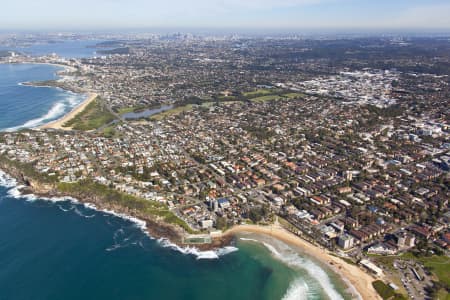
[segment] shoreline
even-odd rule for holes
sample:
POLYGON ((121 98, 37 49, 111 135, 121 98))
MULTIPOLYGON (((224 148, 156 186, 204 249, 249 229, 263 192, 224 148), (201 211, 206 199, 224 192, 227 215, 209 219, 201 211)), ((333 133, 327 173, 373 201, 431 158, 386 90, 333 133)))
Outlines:
MULTIPOLYGON (((73 129, 70 127, 63 127, 64 124, 73 118, 79 113, 83 111, 88 105, 98 97, 98 94, 94 93, 87 93, 86 98, 79 104, 73 108, 68 112, 59 118, 55 120, 33 128, 31 129, 50 129, 69 130, 73 129)), ((62 71, 70 72, 74 72, 78 70, 74 67, 62 64, 46 62, 0 62, 0 64, 22 65, 27 64, 48 65, 63 68, 63 70, 56 71, 56 74, 60 77, 62 76, 58 73, 62 71)), ((79 94, 83 94, 78 91, 65 89, 65 88, 57 86, 42 85, 36 85, 31 82, 20 82, 19 85, 22 85, 36 87, 43 87, 54 88, 68 91, 74 93, 79 94)))
POLYGON ((64 199, 88 206, 97 210, 107 212, 128 219, 134 219, 145 222, 145 226, 141 226, 144 233, 156 239, 162 238, 169 240, 175 245, 186 246, 180 243, 181 239, 181 231, 173 225, 164 223, 160 220, 154 219, 141 214, 137 211, 112 203, 105 203, 102 198, 95 195, 90 195, 89 199, 85 196, 81 194, 73 194, 60 192, 50 183, 43 183, 32 180, 13 167, 8 168, 0 162, 0 176, 2 173, 14 180, 14 186, 9 186, 17 190, 17 196, 25 198, 29 197, 52 201, 52 199, 64 199))
MULTIPOLYGON (((74 72, 75 72, 78 70, 74 67, 62 64, 54 63, 40 63, 38 62, 33 64, 40 64, 49 65, 53 66, 60 67, 64 68, 65 71, 74 72)), ((57 73, 59 72, 61 71, 57 71, 57 73)))
POLYGON ((173 224, 165 221, 164 218, 156 215, 149 215, 142 211, 132 207, 122 205, 107 198, 102 194, 95 191, 87 191, 77 190, 63 191, 59 189, 57 182, 50 182, 38 179, 31 174, 24 173, 23 169, 7 159, 0 157, 0 171, 16 181, 16 185, 21 187, 18 191, 24 196, 29 195, 46 199, 59 198, 71 198, 75 199, 80 203, 91 204, 100 210, 114 211, 115 213, 124 215, 142 220, 146 222, 145 233, 156 239, 162 238, 167 240, 171 243, 182 248, 188 247, 203 251, 215 250, 231 244, 233 237, 231 236, 214 238, 210 244, 194 244, 184 243, 184 237, 189 234, 183 227, 177 224, 173 224))
POLYGON ((215 240, 210 244, 199 245, 185 244, 181 242, 183 233, 177 226, 173 225, 141 215, 137 211, 128 209, 121 206, 110 203, 106 204, 94 197, 88 199, 79 195, 74 195, 66 194, 50 188, 45 184, 40 185, 40 191, 32 182, 16 176, 2 169, 0 163, 0 180, 6 178, 7 182, 0 182, 0 185, 15 191, 10 195, 15 198, 23 198, 27 200, 41 200, 55 203, 63 201, 68 201, 74 204, 82 205, 86 208, 101 212, 133 222, 146 235, 153 240, 158 241, 162 247, 172 249, 180 252, 184 254, 191 254, 198 257, 196 259, 209 259, 216 258, 227 253, 235 251, 231 245, 233 237, 221 238, 215 240))
MULTIPOLYGON (((23 64, 30 64, 47 65, 54 66, 63 68, 67 71, 75 72, 78 70, 74 67, 62 64, 47 62, 49 63, 43 62, 14 62, 0 61, 0 64, 14 64, 18 65, 23 64)), ((58 70, 57 72, 59 72, 58 70)))
POLYGON ((46 81, 41 82, 37 81, 36 82, 32 81, 27 81, 25 82, 21 82, 17 84, 20 86, 27 86, 37 88, 47 88, 56 89, 62 91, 68 92, 79 95, 82 94, 86 94, 86 92, 81 90, 67 87, 63 86, 54 85, 48 84, 42 84, 46 81))
POLYGON ((179 228, 160 220, 150 218, 134 210, 111 203, 106 203, 101 197, 65 194, 51 186, 33 181, 23 175, 15 174, 10 168, 8 172, 0 164, 0 171, 12 178, 16 181, 15 185, 20 197, 42 198, 47 200, 67 198, 67 200, 73 199, 78 203, 94 209, 112 214, 128 220, 135 220, 144 233, 150 237, 162 242, 162 246, 177 250, 182 253, 195 255, 199 257, 206 254, 207 258, 215 254, 218 259, 217 253, 231 245, 233 240, 238 238, 240 233, 252 233, 265 235, 297 248, 300 253, 310 257, 329 269, 339 276, 348 287, 352 294, 361 300, 381 299, 371 284, 376 279, 357 266, 349 264, 331 253, 306 241, 283 228, 278 224, 268 226, 256 225, 236 225, 215 238, 211 244, 193 245, 182 243, 182 237, 185 233, 179 228))
POLYGON ((355 265, 351 265, 340 258, 331 254, 329 251, 314 245, 288 231, 277 224, 269 226, 253 225, 237 225, 229 229, 221 235, 225 237, 230 236, 235 236, 241 233, 252 233, 265 235, 273 238, 292 246, 296 247, 309 256, 325 265, 342 278, 349 288, 358 293, 360 298, 365 300, 376 299, 381 299, 381 298, 372 286, 372 282, 376 280, 376 279, 355 265))
POLYGON ((98 94, 94 93, 89 93, 86 99, 78 105, 72 109, 72 110, 58 119, 42 125, 36 128, 39 129, 53 129, 66 130, 70 130, 73 128, 69 127, 63 127, 64 124, 75 117, 75 116, 81 112, 92 102, 98 97, 98 94))

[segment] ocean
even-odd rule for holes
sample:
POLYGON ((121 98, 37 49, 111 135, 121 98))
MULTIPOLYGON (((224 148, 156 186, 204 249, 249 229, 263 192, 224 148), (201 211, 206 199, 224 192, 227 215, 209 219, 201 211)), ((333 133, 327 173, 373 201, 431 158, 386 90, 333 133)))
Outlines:
POLYGON ((165 242, 152 239, 142 231, 140 224, 109 213, 95 210, 85 205, 64 199, 41 199, 30 196, 20 196, 13 180, 0 171, 0 299, 180 299, 347 299, 343 284, 312 260, 300 255, 291 247, 266 237, 251 235, 237 237, 235 246, 213 253, 179 249, 165 242))
MULTIPOLYGON (((194 249, 181 249, 165 241, 152 239, 143 232, 141 222, 106 212, 99 211, 70 199, 45 199, 20 195, 14 181, 0 170, 0 300, 40 299, 44 300, 97 299, 170 299, 260 300, 271 299, 350 299, 344 283, 332 272, 297 249, 267 237, 255 235, 240 235, 233 246, 215 251, 201 252, 194 249)), ((0 128, 4 130, 15 130, 25 127, 33 127, 57 118, 81 101, 82 96, 51 88, 38 88, 17 85, 24 81, 53 79, 57 68, 46 65, 0 65, 0 128)))
POLYGON ((32 128, 57 119, 70 111, 85 99, 87 95, 78 94, 52 87, 37 87, 21 85, 22 82, 52 80, 58 78, 56 72, 63 68, 51 65, 31 64, 0 64, 0 131, 12 131, 24 128, 32 128))
POLYGON ((56 54, 61 57, 68 58, 83 58, 92 57, 96 55, 96 50, 94 47, 97 43, 104 42, 104 40, 77 40, 61 41, 63 40, 50 43, 38 43, 31 45, 28 47, 16 47, 4 46, 0 45, 0 50, 9 50, 14 51, 28 55, 38 56, 56 54))

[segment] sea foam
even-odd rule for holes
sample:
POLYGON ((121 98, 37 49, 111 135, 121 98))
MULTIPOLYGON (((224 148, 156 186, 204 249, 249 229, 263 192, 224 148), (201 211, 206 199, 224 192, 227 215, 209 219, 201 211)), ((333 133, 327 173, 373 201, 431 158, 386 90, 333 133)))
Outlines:
MULTIPOLYGON (((55 203, 69 201, 74 204, 81 204, 77 199, 70 197, 43 197, 32 194, 22 194, 20 190, 26 186, 21 185, 17 185, 17 182, 7 174, 0 170, 0 185, 9 188, 7 195, 13 198, 23 199, 29 202, 40 200, 47 201, 55 203)), ((197 248, 193 247, 180 247, 177 245, 164 238, 161 238, 156 241, 163 247, 172 249, 184 254, 195 256, 198 260, 203 259, 216 259, 233 252, 238 251, 238 248, 231 246, 227 246, 225 247, 207 251, 201 251, 197 248)), ((145 221, 138 218, 106 209, 100 210, 93 204, 89 203, 83 203, 82 205, 86 208, 96 211, 100 211, 106 214, 111 215, 130 221, 151 239, 155 239, 147 233, 147 225, 145 221)), ((66 209, 59 206, 60 209, 65 212, 71 210, 72 210, 78 215, 85 218, 91 218, 95 217, 95 214, 90 215, 86 215, 76 207, 71 207, 70 209, 66 209)), ((117 249, 117 245, 114 245, 106 250, 111 251, 117 249)))
MULTIPOLYGON (((295 250, 284 244, 280 243, 275 247, 274 245, 264 242, 263 244, 272 254, 275 258, 294 268, 305 270, 309 275, 312 278, 319 283, 319 284, 326 293, 328 297, 333 300, 342 300, 345 299, 341 296, 332 283, 328 275, 320 266, 308 259, 301 257, 295 250)), ((298 290, 300 288, 297 286, 298 290)))
POLYGON ((239 239, 245 241, 250 241, 254 242, 259 243, 259 241, 255 239, 250 238, 246 238, 242 237, 239 239))
POLYGON ((308 299, 308 294, 309 288, 307 284, 303 279, 299 278, 299 279, 294 280, 290 285, 283 297, 282 300, 293 300, 304 299, 308 299))
POLYGON ((186 255, 191 255, 195 256, 197 260, 206 259, 218 259, 222 256, 238 251, 238 248, 232 246, 228 246, 220 248, 214 250, 202 251, 195 247, 181 247, 171 242, 168 239, 162 238, 158 240, 159 244, 164 247, 172 249, 186 255))
POLYGON ((35 128, 49 122, 56 120, 63 115, 68 112, 81 103, 85 96, 83 95, 76 94, 72 92, 65 92, 61 93, 62 100, 59 101, 53 104, 49 111, 40 117, 30 120, 21 125, 12 127, 5 129, 6 132, 13 132, 25 128, 35 128))
POLYGON ((50 109, 46 114, 38 118, 30 120, 21 125, 13 127, 8 128, 4 131, 11 132, 16 131, 23 128, 32 128, 37 127, 44 124, 46 122, 44 121, 49 121, 55 119, 60 116, 63 115, 66 109, 66 105, 62 102, 56 102, 50 109))
MULTIPOLYGON (((107 214, 115 216, 129 221, 135 224, 135 226, 141 229, 146 235, 150 237, 146 231, 146 222, 143 220, 124 214, 115 212, 115 211, 105 209, 103 210, 99 210, 107 214)), ((89 204, 91 205, 90 208, 96 210, 97 210, 95 206, 96 205, 89 204)))
MULTIPOLYGON (((195 256, 197 260, 206 259, 219 259, 220 257, 239 250, 238 248, 231 246, 227 246, 225 247, 207 251, 202 251, 195 247, 191 247, 189 246, 185 247, 181 247, 173 243, 169 240, 165 238, 161 238, 156 240, 161 246, 165 248, 169 248, 183 254, 187 255, 191 255, 195 256)), ((126 219, 136 224, 136 226, 142 230, 150 239, 155 239, 147 233, 146 228, 146 222, 137 218, 133 217, 123 214, 108 210, 101 210, 104 212, 121 218, 126 219)), ((120 247, 114 247, 106 250, 111 251, 116 249, 120 247)))
POLYGON ((17 181, 13 178, 11 177, 7 174, 0 170, 0 186, 6 187, 7 188, 11 188, 17 185, 17 181))
POLYGON ((92 214, 88 215, 84 214, 81 210, 76 207, 75 206, 74 211, 75 213, 80 216, 84 218, 92 218, 96 216, 96 214, 92 214))

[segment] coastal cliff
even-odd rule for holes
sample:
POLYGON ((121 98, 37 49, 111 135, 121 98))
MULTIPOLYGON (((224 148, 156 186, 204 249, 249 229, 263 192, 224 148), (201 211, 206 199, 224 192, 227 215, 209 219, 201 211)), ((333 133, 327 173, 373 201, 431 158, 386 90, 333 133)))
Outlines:
POLYGON ((94 204, 98 210, 106 210, 134 217, 142 220, 146 222, 146 230, 153 238, 165 238, 178 245, 182 245, 182 241, 186 231, 180 226, 165 222, 163 215, 158 216, 155 208, 152 215, 148 206, 143 206, 143 200, 153 205, 150 201, 136 198, 136 203, 133 203, 134 197, 130 196, 127 197, 116 191, 107 187, 98 188, 99 184, 88 182, 79 185, 64 184, 54 181, 36 172, 28 165, 9 160, 3 156, 0 159, 0 169, 17 180, 19 184, 24 186, 20 190, 24 195, 31 194, 42 197, 69 197, 74 198, 83 203, 87 203, 94 204), (119 199, 126 199, 121 202, 119 199))
POLYGON ((58 80, 47 80, 45 81, 40 81, 24 82, 21 84, 25 86, 42 87, 50 87, 62 89, 68 91, 75 93, 86 93, 87 91, 69 84, 66 82, 58 80))

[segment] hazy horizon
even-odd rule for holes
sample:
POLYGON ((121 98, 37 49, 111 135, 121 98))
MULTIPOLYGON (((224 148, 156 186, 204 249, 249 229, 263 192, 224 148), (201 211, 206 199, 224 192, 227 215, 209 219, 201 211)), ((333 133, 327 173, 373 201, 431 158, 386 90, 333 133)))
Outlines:
POLYGON ((162 2, 139 0, 106 0, 90 1, 86 0, 72 1, 42 0, 38 1, 24 0, 20 2, 10 1, 2 5, 0 24, 1 31, 78 30, 86 30, 103 31, 117 29, 123 30, 150 29, 159 28, 225 30, 234 31, 240 30, 255 31, 267 30, 276 32, 289 31, 383 32, 395 31, 438 32, 450 31, 450 2, 442 0, 401 0, 395 1, 341 0, 248 0, 244 2, 236 0, 195 0, 191 1, 169 0, 162 2))

